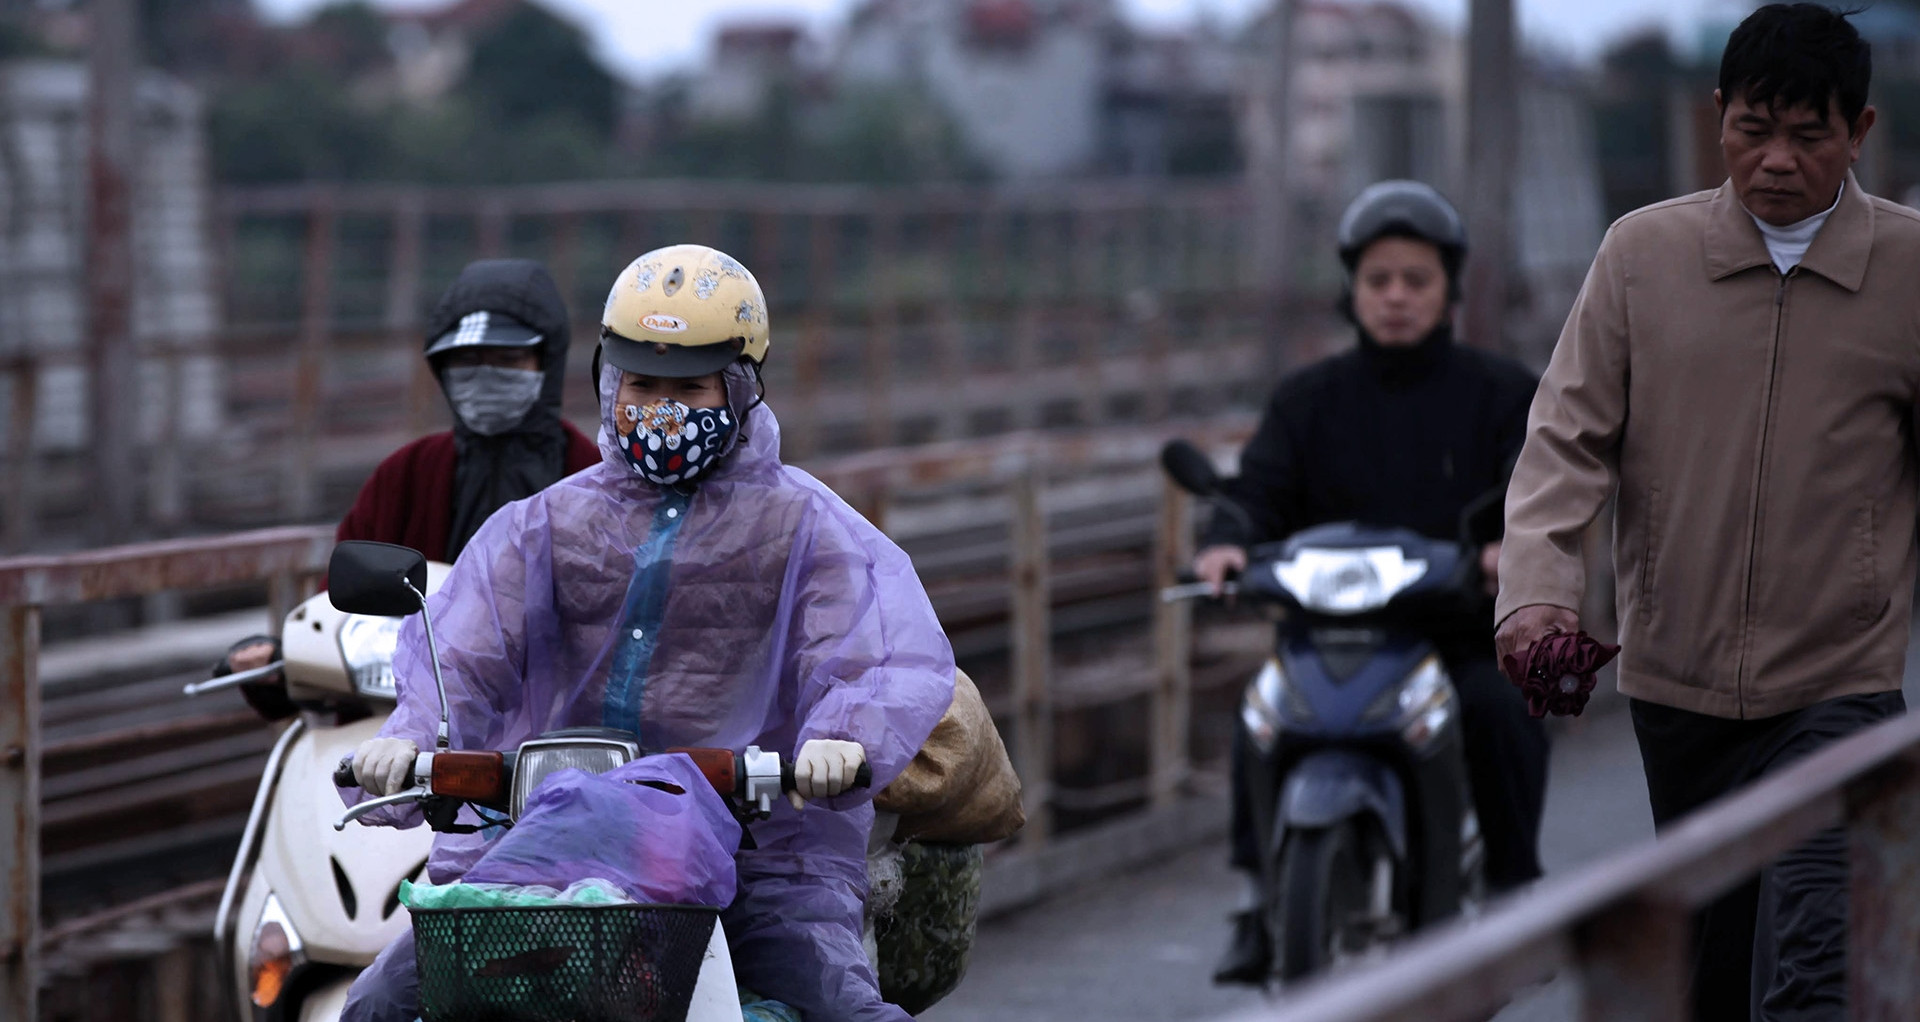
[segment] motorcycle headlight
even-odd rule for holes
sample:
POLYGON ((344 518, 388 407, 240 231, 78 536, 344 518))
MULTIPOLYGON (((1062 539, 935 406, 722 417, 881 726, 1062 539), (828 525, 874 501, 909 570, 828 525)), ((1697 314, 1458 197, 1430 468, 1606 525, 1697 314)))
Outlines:
POLYGON ((1291 683, 1277 659, 1270 658, 1246 689, 1241 712, 1242 723, 1262 755, 1271 751, 1285 722, 1303 723, 1313 721, 1314 715, 1304 696, 1291 683))
POLYGON ((1417 749, 1423 748, 1445 729, 1455 713, 1456 697, 1449 677, 1437 657, 1429 656, 1398 686, 1382 694, 1366 711, 1364 718, 1372 722, 1392 720, 1410 745, 1417 749))
POLYGON ((262 1011, 274 1008, 280 1001, 295 970, 304 960, 302 939, 289 920, 276 895, 270 893, 267 897, 253 935, 248 958, 248 973, 251 1004, 262 1011))
POLYGON ((549 775, 559 770, 578 769, 597 774, 614 770, 638 757, 639 749, 631 743, 608 740, 561 739, 552 741, 536 741, 523 744, 515 765, 510 810, 511 819, 519 819, 532 792, 549 775))
POLYGON ((339 634, 341 650, 356 691, 365 696, 393 699, 397 698, 397 689, 392 663, 403 618, 351 615, 343 621, 339 634))
POLYGON ((1424 577, 1429 567, 1425 560, 1408 560, 1399 546, 1345 550, 1303 549, 1290 560, 1274 565, 1275 578, 1306 610, 1331 615, 1353 615, 1382 609, 1393 597, 1424 577))

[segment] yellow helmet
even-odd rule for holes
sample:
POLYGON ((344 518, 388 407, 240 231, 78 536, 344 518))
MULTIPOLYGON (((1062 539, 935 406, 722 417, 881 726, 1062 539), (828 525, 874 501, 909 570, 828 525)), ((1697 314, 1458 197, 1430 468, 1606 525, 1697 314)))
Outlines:
POLYGON ((769 346, 767 303, 758 282, 738 261, 711 247, 684 243, 655 250, 638 257, 619 275, 608 295, 602 318, 601 345, 606 360, 622 370, 652 376, 683 379, 717 372, 741 357, 761 365, 769 346))

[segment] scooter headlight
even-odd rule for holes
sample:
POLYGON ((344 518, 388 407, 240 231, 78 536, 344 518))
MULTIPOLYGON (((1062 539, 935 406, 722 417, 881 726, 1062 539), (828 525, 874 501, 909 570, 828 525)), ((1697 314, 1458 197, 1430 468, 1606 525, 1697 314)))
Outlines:
POLYGON ((1449 677, 1437 657, 1429 656, 1398 686, 1382 694, 1366 712, 1365 719, 1373 721, 1393 720, 1410 746, 1422 749, 1444 730, 1456 712, 1457 699, 1449 677))
POLYGON ((1291 683, 1277 659, 1270 658, 1246 689, 1241 712, 1242 724, 1262 755, 1271 752, 1285 722, 1304 723, 1314 719, 1312 709, 1303 696, 1291 683))
POLYGON ((285 992, 295 970, 304 962, 303 941, 289 920, 276 895, 269 893, 251 941, 248 962, 249 986, 252 1004, 262 1011, 274 1008, 285 992))
POLYGON ((397 689, 392 663, 403 619, 352 615, 343 620, 339 634, 341 649, 356 691, 365 696, 392 699, 397 698, 397 689))
POLYGON ((554 739, 529 742, 522 745, 515 768, 510 800, 510 815, 513 820, 519 820, 532 793, 547 776, 560 770, 577 769, 596 774, 612 771, 639 757, 640 749, 630 742, 596 739, 554 739))
POLYGON ((1327 615, 1353 615, 1376 611, 1386 606, 1394 597, 1423 578, 1429 569, 1426 560, 1408 560, 1399 546, 1334 550, 1310 548, 1299 551, 1292 559, 1273 566, 1275 578, 1306 610, 1327 615))

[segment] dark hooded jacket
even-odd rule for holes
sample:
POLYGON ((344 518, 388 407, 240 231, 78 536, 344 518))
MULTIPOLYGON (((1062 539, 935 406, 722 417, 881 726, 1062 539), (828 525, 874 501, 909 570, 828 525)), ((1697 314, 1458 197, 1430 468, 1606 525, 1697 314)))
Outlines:
POLYGON ((1378 526, 1403 527, 1437 540, 1461 539, 1463 518, 1474 543, 1500 539, 1500 496, 1522 440, 1536 380, 1522 365, 1492 353, 1457 345, 1444 325, 1414 348, 1386 348, 1363 336, 1356 348, 1295 372, 1277 386, 1256 432, 1242 453, 1239 476, 1227 484, 1227 495, 1248 512, 1254 532, 1225 516, 1216 516, 1205 534, 1205 544, 1253 545, 1279 540, 1313 525, 1352 520, 1378 526))
POLYGON ((596 444, 560 417, 570 325, 564 300, 550 276, 536 261, 512 259, 472 262, 443 294, 427 321, 426 346, 456 325, 467 314, 483 310, 512 316, 541 334, 541 367, 545 377, 541 398, 517 427, 492 437, 473 433, 455 418, 455 430, 422 437, 390 455, 375 470, 337 530, 338 540, 371 540, 411 546, 432 560, 452 562, 482 523, 503 505, 524 498, 601 460, 596 444))

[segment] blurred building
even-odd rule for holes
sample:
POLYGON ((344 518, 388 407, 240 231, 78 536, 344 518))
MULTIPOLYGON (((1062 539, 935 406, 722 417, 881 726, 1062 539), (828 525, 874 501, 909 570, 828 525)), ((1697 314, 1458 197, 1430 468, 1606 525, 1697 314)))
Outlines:
POLYGON ((899 85, 919 89, 933 97, 956 121, 972 152, 999 176, 1016 180, 1085 173, 1097 165, 1102 141, 1102 99, 1111 39, 1121 30, 1111 0, 872 0, 853 12, 833 63, 840 80, 857 85, 899 85))
MULTIPOLYGON (((1464 37, 1446 30, 1409 5, 1391 0, 1354 3, 1310 0, 1295 7, 1292 44, 1289 174, 1296 198, 1295 228, 1312 257, 1302 270, 1311 282, 1339 272, 1331 254, 1337 219, 1347 202, 1369 183, 1394 177, 1427 180, 1460 203, 1466 190, 1466 46, 1464 37)), ((1521 60, 1525 86, 1520 96, 1519 160, 1512 199, 1516 270, 1510 340, 1527 358, 1543 361, 1580 286, 1605 227, 1601 179, 1594 138, 1591 86, 1583 75, 1531 56, 1521 60)), ((1265 25, 1257 22, 1248 33, 1247 60, 1265 59, 1252 42, 1271 37, 1265 25)))
POLYGON ((500 23, 531 0, 456 0, 443 6, 420 9, 404 9, 382 12, 389 25, 386 42, 392 55, 391 84, 401 97, 419 105, 437 101, 454 90, 466 73, 475 38, 500 23))
POLYGON ((1416 11, 1402 4, 1310 2, 1296 8, 1293 36, 1291 175, 1296 186, 1320 197, 1344 197, 1382 178, 1414 178, 1438 183, 1455 181, 1464 150, 1459 118, 1465 91, 1464 46, 1416 11))
POLYGON ((1240 171, 1243 163, 1238 117, 1244 70, 1240 50, 1231 40, 1204 28, 1193 32, 1158 34, 1129 33, 1112 49, 1107 66, 1102 105, 1102 164, 1112 172, 1135 176, 1178 174, 1222 174, 1240 171))
MULTIPOLYGON (((0 359, 33 369, 36 450, 78 449, 98 439, 90 436, 86 363, 87 69, 82 63, 40 60, 0 64, 0 359)), ((209 230, 209 190, 199 97, 192 89, 164 75, 149 73, 138 80, 135 194, 132 204, 135 262, 132 320, 137 344, 145 348, 207 346, 218 331, 220 314, 214 245, 209 230)), ((209 435, 219 427, 218 359, 209 353, 185 358, 176 377, 153 358, 140 360, 140 391, 126 398, 139 406, 134 421, 144 436, 168 427, 189 438, 209 435)), ((0 429, 10 422, 16 376, 6 376, 8 412, 0 415, 0 429)))
POLYGON ((721 28, 715 40, 710 61, 689 81, 687 93, 688 116, 713 120, 747 120, 762 112, 775 89, 796 87, 808 74, 805 28, 796 22, 737 23, 721 28))
POLYGON ((831 68, 838 82, 857 87, 901 87, 919 90, 953 117, 970 150, 997 178, 1018 180, 1114 174, 1229 173, 1240 165, 1234 114, 1239 78, 1238 56, 1230 40, 1205 33, 1152 35, 1129 28, 1110 0, 869 0, 854 10, 837 44, 831 68))

